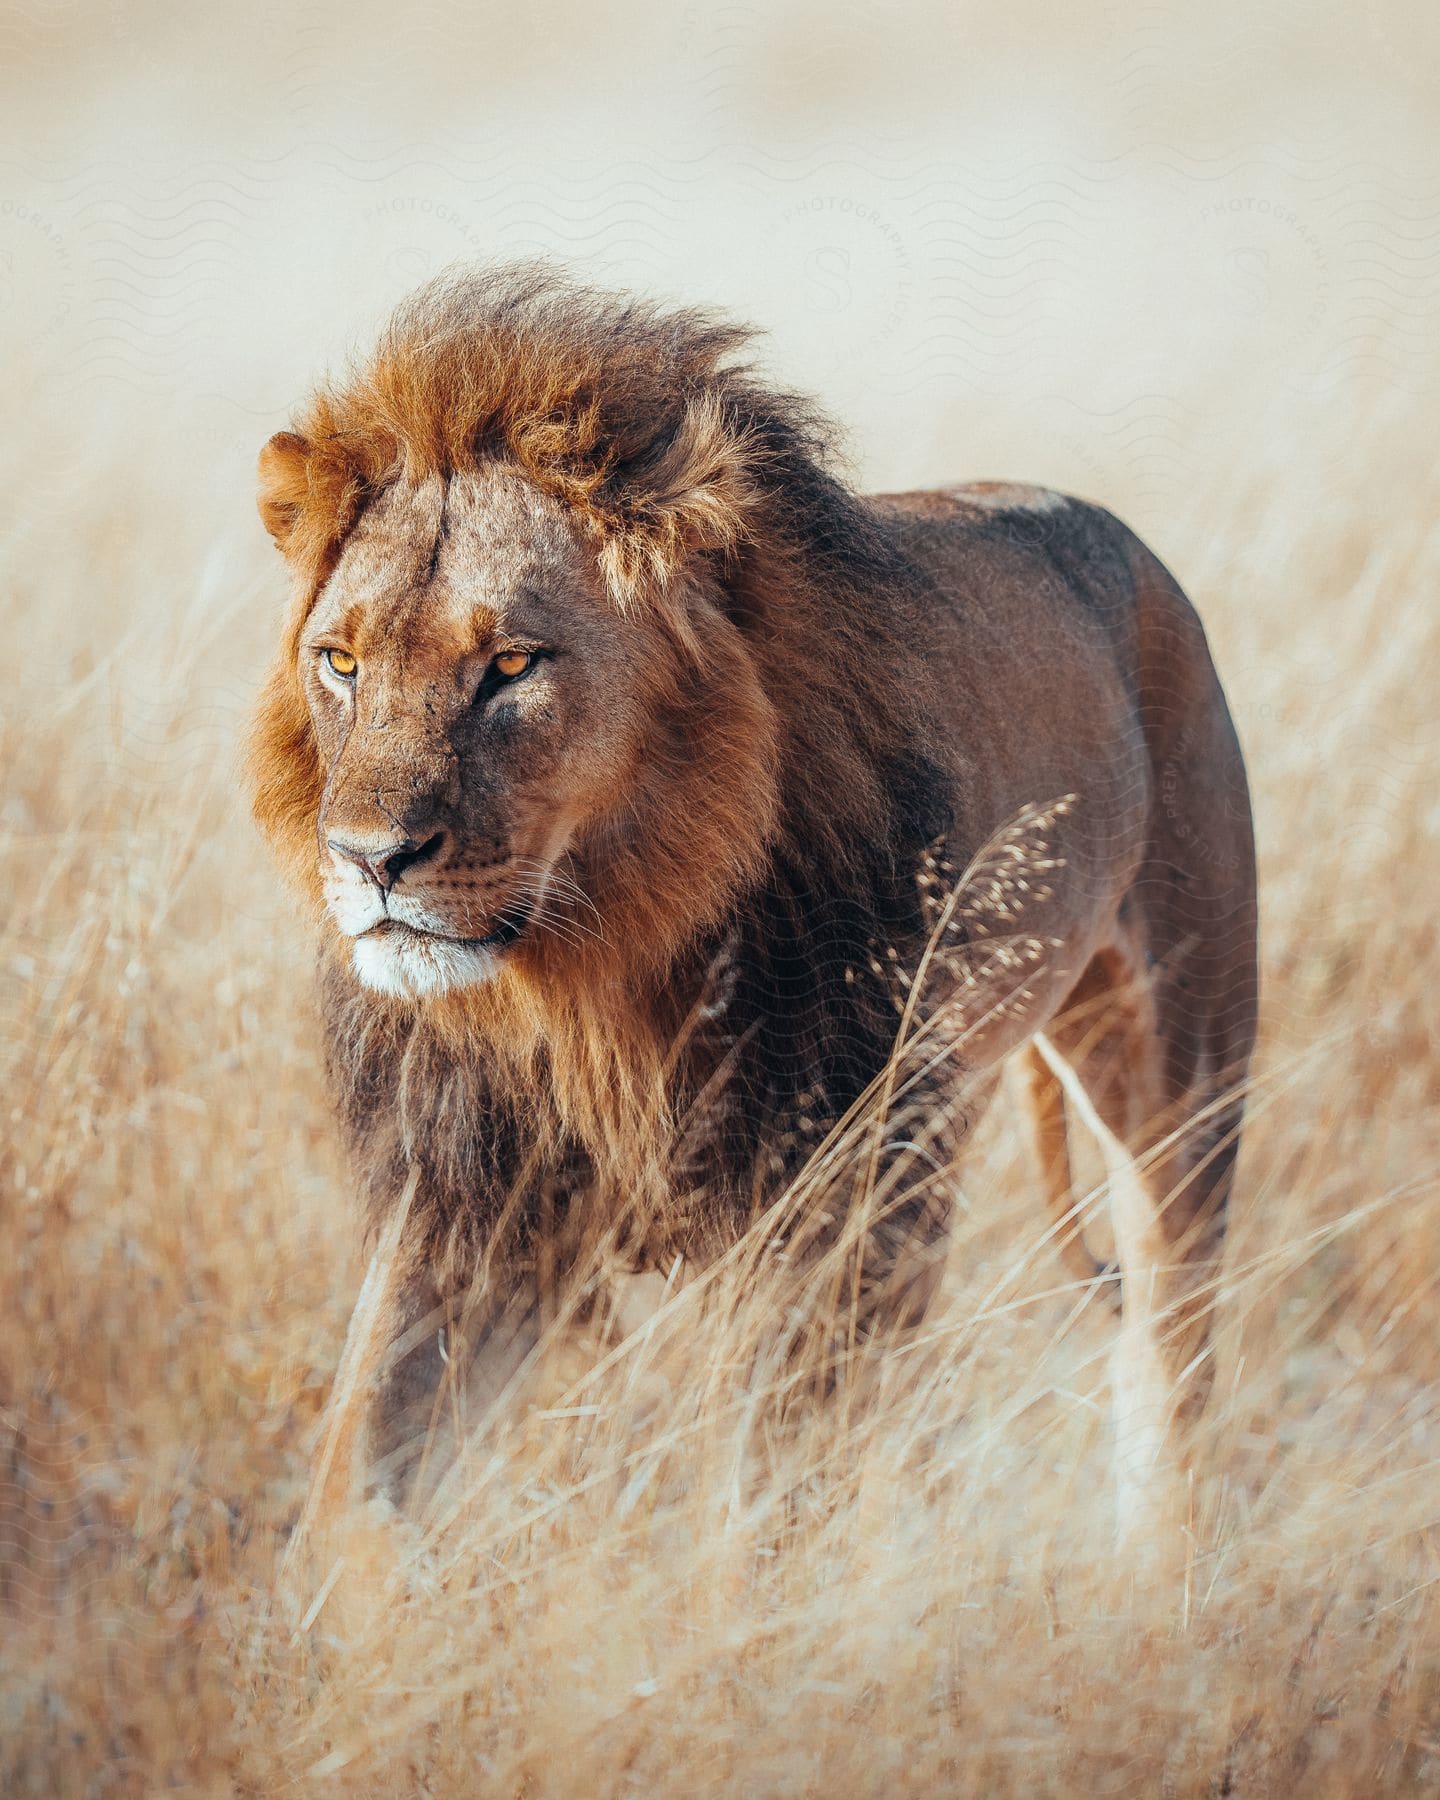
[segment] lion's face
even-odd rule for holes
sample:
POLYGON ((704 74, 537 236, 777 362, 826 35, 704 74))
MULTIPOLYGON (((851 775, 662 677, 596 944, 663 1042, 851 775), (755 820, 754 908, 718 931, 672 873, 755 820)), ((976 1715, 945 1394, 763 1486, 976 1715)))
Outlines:
POLYGON ((566 854, 584 835, 607 830, 630 792, 663 675, 650 632, 619 615, 604 595, 593 552, 563 508, 513 471, 493 467, 391 488, 371 504, 346 543, 298 638, 298 669, 325 775, 315 844, 329 917, 348 941, 359 980, 378 991, 420 999, 492 979, 516 946, 587 930, 582 859, 566 854))

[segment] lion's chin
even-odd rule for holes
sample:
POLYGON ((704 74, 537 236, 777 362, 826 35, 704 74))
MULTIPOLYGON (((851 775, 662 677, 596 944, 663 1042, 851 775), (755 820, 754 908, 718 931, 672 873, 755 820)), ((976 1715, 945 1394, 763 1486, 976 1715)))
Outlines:
POLYGON ((481 985, 494 979, 502 964, 504 948, 475 941, 454 940, 402 927, 374 930, 354 940, 352 947, 355 972, 363 986, 391 997, 426 999, 462 988, 481 985))

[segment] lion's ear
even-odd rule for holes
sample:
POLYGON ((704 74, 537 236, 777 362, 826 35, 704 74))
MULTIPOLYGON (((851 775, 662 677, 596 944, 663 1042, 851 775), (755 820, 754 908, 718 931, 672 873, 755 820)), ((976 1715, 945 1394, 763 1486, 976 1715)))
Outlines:
POLYGON ((305 438, 293 432, 283 431, 273 436, 262 448, 258 462, 259 488, 257 502, 262 521, 278 547, 285 551, 308 496, 311 446, 305 438))
POLYGON ((716 396, 707 394, 691 403, 665 452, 645 479, 647 507, 662 525, 663 535, 684 551, 728 549, 744 539, 755 496, 753 477, 754 453, 743 432, 726 415, 716 396))
MULTIPOLYGON (((691 402, 674 434, 654 462, 642 471, 633 471, 624 485, 626 509, 610 530, 599 560, 613 596, 623 608, 643 592, 664 611, 672 579, 694 552, 730 550, 747 539, 757 494, 753 478, 754 452, 743 431, 727 418, 719 401, 709 394, 691 402)), ((675 611, 673 622, 683 638, 690 636, 683 609, 675 611)))

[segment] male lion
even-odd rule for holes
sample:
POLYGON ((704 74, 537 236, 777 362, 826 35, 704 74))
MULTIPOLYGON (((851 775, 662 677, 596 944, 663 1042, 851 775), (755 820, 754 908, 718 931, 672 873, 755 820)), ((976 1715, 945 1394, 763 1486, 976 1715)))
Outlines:
POLYGON ((1256 1012, 1254 856, 1245 769, 1200 623, 1170 574, 1127 529, 1098 506, 1001 482, 862 499, 827 471, 822 423, 735 360, 747 334, 710 316, 608 297, 529 266, 440 281, 401 309, 367 367, 327 389, 260 454, 260 512, 294 573, 294 601, 252 738, 256 815, 327 920, 321 974, 330 1066, 358 1174, 376 1219, 407 1189, 402 1315, 380 1415, 393 1448, 438 1374, 442 1325, 485 1258, 501 1289, 563 1220, 613 1221, 634 1259, 706 1252, 776 1197, 885 1068, 921 961, 949 1028, 903 1087, 934 1123, 925 1179, 890 1188, 864 1279, 891 1307, 918 1313, 935 1258, 903 1259, 939 1237, 945 1169, 973 1115, 977 1078, 1023 1047, 1036 1103, 1049 1199, 1072 1266, 1087 1281, 1098 1273, 1072 1226, 1062 1080, 1134 1159, 1115 1234, 1136 1395, 1152 1448, 1203 1400, 1208 1307, 1236 1154, 1256 1012), (953 883, 996 834, 985 908, 956 903, 953 883))

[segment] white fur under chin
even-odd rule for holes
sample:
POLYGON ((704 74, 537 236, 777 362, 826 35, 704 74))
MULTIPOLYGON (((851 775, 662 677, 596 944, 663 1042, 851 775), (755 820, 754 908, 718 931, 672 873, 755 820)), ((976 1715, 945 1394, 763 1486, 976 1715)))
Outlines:
POLYGON ((357 939, 353 945, 354 965, 361 984, 379 993, 403 998, 428 998, 468 986, 481 985, 496 978, 502 958, 494 951, 481 946, 407 932, 369 935, 357 939))

